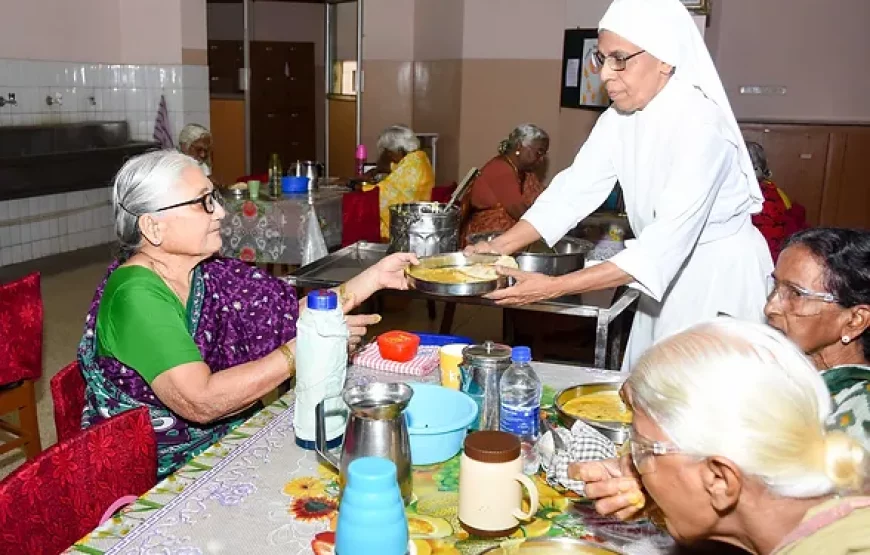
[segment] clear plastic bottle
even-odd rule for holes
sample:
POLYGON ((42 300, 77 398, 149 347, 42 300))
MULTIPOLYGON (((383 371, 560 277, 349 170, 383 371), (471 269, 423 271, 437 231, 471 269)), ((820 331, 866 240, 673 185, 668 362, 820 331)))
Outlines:
POLYGON ((524 473, 533 474, 538 470, 539 459, 535 445, 540 433, 540 407, 542 392, 542 383, 530 365, 531 355, 529 347, 519 347, 512 348, 512 364, 501 377, 499 386, 500 398, 500 430, 515 434, 521 440, 524 473))

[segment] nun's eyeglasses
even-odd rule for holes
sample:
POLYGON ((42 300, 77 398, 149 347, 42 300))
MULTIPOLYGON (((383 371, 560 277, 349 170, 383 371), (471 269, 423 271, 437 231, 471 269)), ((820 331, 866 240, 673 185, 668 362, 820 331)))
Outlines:
POLYGON ((591 57, 593 68, 597 73, 603 68, 606 63, 611 70, 619 72, 625 70, 628 61, 646 52, 643 50, 630 54, 626 54, 618 52, 610 55, 605 55, 597 49, 591 52, 591 57))

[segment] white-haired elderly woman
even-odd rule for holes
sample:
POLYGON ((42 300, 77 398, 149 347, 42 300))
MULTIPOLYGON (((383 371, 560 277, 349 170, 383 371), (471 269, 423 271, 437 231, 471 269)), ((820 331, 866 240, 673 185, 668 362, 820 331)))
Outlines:
POLYGON ((527 123, 518 126, 512 130, 508 137, 500 142, 497 155, 484 165, 472 186, 471 195, 471 213, 467 229, 463 233, 464 237, 474 234, 494 232, 505 232, 516 224, 544 190, 536 171, 544 160, 549 149, 549 135, 537 125, 527 123))
POLYGON ((379 189, 380 231, 382 239, 389 239, 389 207, 396 204, 430 200, 435 181, 434 172, 427 155, 420 148, 419 140, 411 129, 402 125, 394 125, 382 131, 377 143, 379 153, 376 167, 373 172, 387 175, 376 184, 379 189))
POLYGON ((586 481, 586 495, 596 500, 597 511, 626 519, 637 515, 644 506, 663 519, 668 531, 682 544, 709 539, 729 543, 756 554, 802 555, 870 553, 870 497, 857 496, 867 485, 868 454, 854 438, 825 428, 831 409, 831 397, 819 373, 798 348, 777 331, 762 324, 723 318, 691 328, 659 343, 642 355, 622 391, 634 412, 629 454, 620 460, 569 464, 569 477, 586 481))
MULTIPOLYGON (((86 383, 86 406, 83 416, 83 428, 140 405, 149 408, 158 443, 158 472, 162 477, 174 471, 249 416, 256 401, 295 374, 296 321, 306 305, 289 285, 237 260, 214 257, 221 247, 220 222, 226 216, 217 191, 192 158, 176 151, 156 151, 133 158, 122 167, 114 181, 115 228, 123 253, 99 286, 90 309, 78 357, 86 383)), ((345 313, 383 287, 405 289, 404 267, 416 261, 413 255, 395 253, 337 288, 345 313)), ((346 315, 350 344, 358 343, 368 327, 381 319, 376 315, 346 315)))
POLYGON ((179 135, 179 150, 183 153, 195 159, 199 164, 206 176, 211 177, 211 170, 213 146, 213 140, 211 132, 203 126, 198 124, 187 124, 181 131, 179 135))

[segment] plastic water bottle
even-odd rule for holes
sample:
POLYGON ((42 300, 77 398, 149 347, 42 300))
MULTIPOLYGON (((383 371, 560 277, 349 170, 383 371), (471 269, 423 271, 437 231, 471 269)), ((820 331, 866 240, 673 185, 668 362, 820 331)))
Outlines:
POLYGON ((344 430, 346 418, 341 411, 344 405, 339 397, 344 386, 347 368, 347 345, 348 331, 341 306, 335 291, 317 290, 307 294, 307 309, 302 312, 297 323, 296 366, 296 392, 294 418, 294 428, 297 445, 307 449, 315 449, 315 413, 317 404, 328 397, 336 397, 326 401, 324 408, 326 415, 326 433, 329 447, 339 442, 344 430))
POLYGON ((512 364, 501 377, 499 386, 500 396, 500 430, 514 434, 520 438, 522 448, 523 470, 525 474, 533 474, 538 470, 539 460, 535 445, 540 433, 539 417, 542 392, 542 383, 530 365, 531 355, 529 347, 520 346, 512 348, 512 364))

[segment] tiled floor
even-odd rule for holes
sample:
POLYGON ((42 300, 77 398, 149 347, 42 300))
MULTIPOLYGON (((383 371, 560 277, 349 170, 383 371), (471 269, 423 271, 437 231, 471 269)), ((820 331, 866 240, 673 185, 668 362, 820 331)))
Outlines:
MULTIPOLYGON (((50 379, 61 368, 73 360, 83 327, 83 319, 97 284, 111 258, 111 249, 104 246, 37 261, 28 265, 0 268, 0 282, 5 282, 38 268, 42 273, 42 292, 45 309, 44 352, 44 374, 37 384, 38 412, 43 449, 56 442, 52 403, 49 386, 50 379)), ((383 320, 372 332, 376 333, 393 329, 435 332, 438 328, 443 307, 439 307, 439 318, 433 321, 428 319, 425 302, 393 298, 384 303, 383 320)), ((460 306, 456 313, 453 330, 455 334, 468 336, 477 341, 501 338, 501 310, 492 308, 460 306)), ((4 477, 23 461, 23 454, 12 452, 0 458, 0 478, 4 477)))

